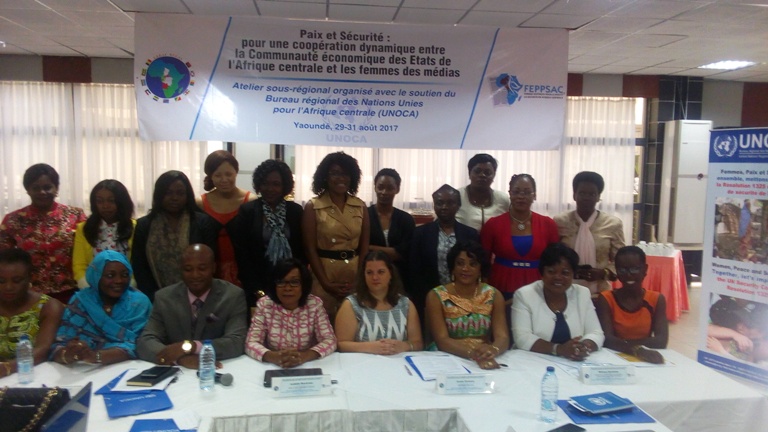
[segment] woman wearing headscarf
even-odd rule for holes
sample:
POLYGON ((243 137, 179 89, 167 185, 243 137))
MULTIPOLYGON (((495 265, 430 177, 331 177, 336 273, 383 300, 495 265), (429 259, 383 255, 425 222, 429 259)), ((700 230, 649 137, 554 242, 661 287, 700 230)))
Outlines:
POLYGON ((51 351, 51 359, 63 365, 81 361, 94 364, 109 364, 136 358, 136 340, 146 324, 151 310, 151 303, 146 295, 130 286, 132 271, 131 265, 123 254, 108 249, 96 255, 86 271, 86 277, 89 287, 78 292, 73 296, 65 312, 51 351))

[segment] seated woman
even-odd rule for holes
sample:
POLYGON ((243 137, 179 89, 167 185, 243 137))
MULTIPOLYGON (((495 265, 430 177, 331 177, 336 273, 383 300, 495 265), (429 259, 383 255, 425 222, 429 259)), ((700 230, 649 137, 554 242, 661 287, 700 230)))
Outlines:
POLYGON ((267 295, 258 300, 247 336, 245 351, 247 355, 257 360, 272 363, 283 368, 295 367, 307 362, 327 356, 336 350, 337 341, 321 299, 311 294, 312 286, 312 279, 307 267, 294 257, 277 262, 274 268, 274 285, 267 290, 267 295))
POLYGON ((375 250, 368 253, 364 260, 362 272, 358 272, 356 284, 356 293, 349 296, 342 304, 337 315, 335 325, 339 348, 343 352, 362 352, 383 355, 397 354, 408 351, 421 351, 423 347, 419 317, 414 305, 403 293, 402 281, 389 255, 381 250, 375 250))
POLYGON ((73 273, 79 288, 85 288, 89 286, 85 277, 86 271, 94 256, 104 250, 114 250, 127 256, 130 261, 131 248, 136 220, 132 218, 134 213, 134 204, 125 186, 120 181, 108 179, 100 182, 92 189, 90 196, 90 206, 91 214, 85 222, 78 223, 75 233, 74 246, 72 260, 73 273))
POLYGON ((602 345, 604 336, 593 305, 589 288, 571 283, 578 267, 579 257, 574 250, 561 243, 552 243, 542 251, 538 269, 541 275, 541 280, 525 286, 515 292, 511 313, 512 329, 515 345, 521 349, 563 357, 578 361, 582 360, 602 345))
POLYGON ((51 359, 64 365, 80 361, 93 364, 110 364, 136 358, 136 340, 148 321, 151 309, 151 304, 147 296, 130 285, 132 269, 125 255, 115 251, 107 250, 96 255, 86 271, 86 279, 90 287, 78 292, 73 296, 65 312, 51 351, 51 359))
POLYGON ((33 345, 34 364, 38 364, 47 360, 49 349, 54 340, 64 309, 63 305, 57 300, 43 294, 31 291, 32 258, 26 251, 16 248, 0 250, 0 286, 2 290, 0 297, 0 378, 10 375, 18 370, 15 359, 16 347, 21 335, 28 335, 33 345))
POLYGON ((632 354, 644 361, 652 363, 664 363, 663 355, 650 348, 665 349, 668 342, 668 323, 666 315, 666 301, 662 294, 644 289, 642 285, 647 271, 646 256, 642 249, 635 246, 626 246, 617 251, 615 259, 616 272, 622 287, 616 290, 601 292, 597 302, 597 313, 605 335, 605 346, 628 354, 632 354))
POLYGON ((494 369, 500 366, 494 359, 509 348, 509 338, 504 309, 504 299, 498 290, 482 281, 490 267, 487 255, 479 243, 471 242, 459 242, 451 248, 447 256, 447 261, 452 282, 435 288, 427 295, 426 314, 427 322, 438 349, 458 356, 476 361, 481 369, 494 369))

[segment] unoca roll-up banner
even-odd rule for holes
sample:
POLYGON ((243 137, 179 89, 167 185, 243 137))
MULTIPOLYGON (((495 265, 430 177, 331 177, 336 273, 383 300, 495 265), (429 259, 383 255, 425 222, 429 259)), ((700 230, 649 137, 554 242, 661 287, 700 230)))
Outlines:
POLYGON ((551 149, 560 147, 564 128, 566 99, 568 37, 566 30, 536 29, 508 29, 277 20, 243 17, 204 17, 162 14, 137 14, 135 28, 135 80, 141 137, 150 140, 211 140, 401 148, 498 149, 551 149))
POLYGON ((733 129, 715 130, 711 132, 709 176, 705 214, 705 235, 702 277, 701 325, 701 338, 698 359, 700 363, 763 384, 768 384, 768 128, 754 129, 733 129))

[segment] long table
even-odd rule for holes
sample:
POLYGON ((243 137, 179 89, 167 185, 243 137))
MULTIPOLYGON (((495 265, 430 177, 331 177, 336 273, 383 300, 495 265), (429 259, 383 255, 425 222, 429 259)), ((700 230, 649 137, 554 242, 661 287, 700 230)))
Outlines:
MULTIPOLYGON (((458 425, 456 430, 500 432, 517 431, 545 432, 555 426, 537 421, 540 380, 547 365, 556 365, 560 386, 560 398, 609 390, 630 399, 660 422, 644 424, 586 426, 588 431, 600 432, 649 430, 657 432, 716 431, 764 431, 768 420, 768 400, 759 393, 668 349, 662 352, 674 366, 638 368, 638 384, 622 386, 586 386, 564 371, 568 368, 550 357, 513 349, 499 358, 507 367, 493 372, 496 383, 496 393, 488 395, 445 396, 436 394, 434 382, 425 382, 407 373, 403 355, 388 357, 364 354, 334 354, 305 366, 320 367, 337 382, 333 395, 301 398, 279 398, 262 385, 264 371, 275 368, 244 356, 224 362, 223 372, 234 375, 234 384, 230 387, 217 386, 211 394, 200 392, 194 371, 185 370, 179 380, 166 389, 176 409, 191 409, 204 418, 199 431, 272 431, 307 430, 297 425, 313 424, 324 430, 446 430, 445 425, 451 422, 458 425), (347 419, 337 412, 360 413, 355 428, 332 426, 347 419), (402 423, 419 418, 427 419, 425 429, 409 429, 402 423), (454 408, 458 418, 448 420, 454 408)), ((144 369, 151 364, 140 361, 132 361, 104 367, 78 365, 71 367, 50 363, 36 366, 33 386, 56 385, 77 389, 92 380, 95 390, 128 368, 144 369)), ((89 419, 89 431, 128 431, 136 418, 168 418, 170 411, 110 420, 101 397, 94 394, 89 419)), ((16 386, 16 375, 0 379, 0 386, 16 386)), ((473 372, 481 372, 471 362, 459 360, 473 372)), ((569 421, 564 413, 559 412, 557 425, 569 421)))

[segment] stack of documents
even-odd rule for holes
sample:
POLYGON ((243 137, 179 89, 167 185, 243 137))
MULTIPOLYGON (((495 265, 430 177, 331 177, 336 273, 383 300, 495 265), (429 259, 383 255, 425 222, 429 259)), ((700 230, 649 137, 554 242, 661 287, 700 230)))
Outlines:
POLYGON ((569 400, 558 400, 558 405, 571 419, 575 424, 600 424, 623 423, 652 423, 656 421, 628 399, 620 397, 611 392, 600 393, 573 397, 569 400))
POLYGON ((129 369, 118 376, 94 393, 104 397, 107 413, 110 418, 116 418, 171 409, 173 405, 165 391, 166 387, 173 381, 174 377, 170 377, 152 387, 131 387, 126 385, 126 381, 135 375, 138 371, 129 369))

